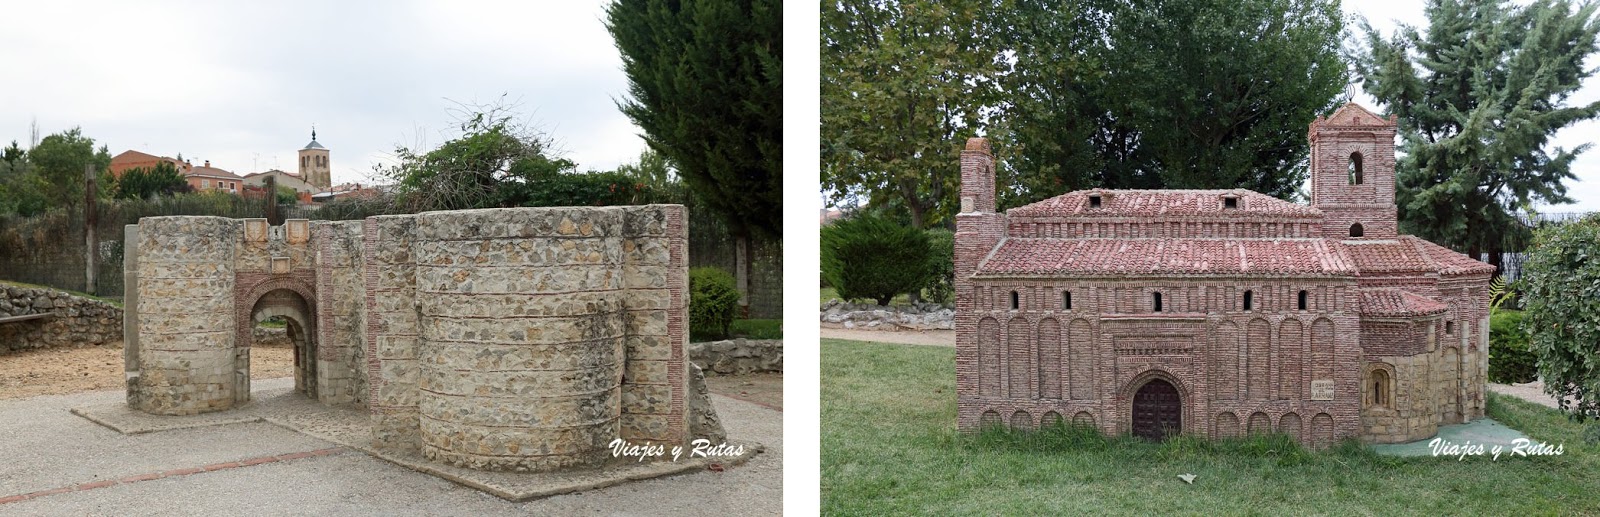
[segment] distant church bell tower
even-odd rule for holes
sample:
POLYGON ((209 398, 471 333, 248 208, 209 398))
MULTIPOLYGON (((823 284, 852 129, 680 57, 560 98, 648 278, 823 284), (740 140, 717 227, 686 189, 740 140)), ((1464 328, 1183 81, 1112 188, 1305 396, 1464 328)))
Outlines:
POLYGON ((325 190, 331 187, 329 150, 316 140, 316 132, 313 127, 311 134, 311 141, 299 151, 299 166, 298 173, 303 180, 316 187, 325 190))

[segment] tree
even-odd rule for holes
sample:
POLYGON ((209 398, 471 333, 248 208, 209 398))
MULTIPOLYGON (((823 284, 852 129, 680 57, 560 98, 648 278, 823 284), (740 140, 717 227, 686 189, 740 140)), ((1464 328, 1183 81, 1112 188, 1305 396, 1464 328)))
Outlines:
POLYGON ((628 98, 616 102, 620 110, 639 126, 648 145, 671 161, 698 200, 721 216, 741 242, 753 232, 780 236, 782 219, 782 8, 778 0, 713 0, 694 2, 663 0, 616 0, 607 7, 605 24, 623 58, 623 70, 629 80, 628 98))
POLYGON ((881 217, 865 214, 835 222, 823 227, 820 234, 820 264, 823 279, 836 289, 839 296, 847 300, 865 298, 874 300, 879 305, 888 305, 895 295, 917 291, 929 282, 929 277, 933 272, 929 235, 923 230, 902 225, 881 217))
POLYGON ((899 205, 909 212, 912 225, 922 229, 952 216, 959 187, 959 166, 956 160, 965 137, 981 133, 987 124, 985 109, 994 104, 998 92, 996 79, 1006 68, 1004 49, 997 41, 996 0, 933 1, 929 0, 846 0, 825 3, 822 14, 822 48, 821 123, 822 185, 836 205, 855 197, 875 206, 899 205))
POLYGON ((1397 202, 1402 230, 1475 256, 1486 252, 1497 265, 1505 242, 1526 240, 1530 230, 1512 214, 1537 202, 1555 204, 1571 202, 1564 181, 1574 179, 1570 164, 1590 146, 1547 150, 1550 137, 1563 128, 1600 115, 1600 102, 1568 107, 1566 101, 1594 71, 1582 65, 1596 50, 1596 35, 1600 28, 1594 16, 1597 4, 1574 5, 1566 0, 1540 0, 1522 7, 1495 0, 1431 0, 1424 11, 1430 22, 1425 33, 1404 25, 1388 39, 1362 20, 1359 44, 1350 50, 1364 88, 1399 119, 1403 155, 1397 160, 1397 202))
POLYGON ((645 185, 658 188, 670 187, 680 183, 677 171, 666 156, 647 147, 640 155, 636 162, 621 165, 617 168, 616 172, 645 185))
POLYGON ((11 215, 31 216, 45 211, 49 205, 49 200, 43 196, 46 186, 35 172, 27 159, 27 152, 19 147, 15 140, 8 147, 0 151, 0 216, 11 215))
POLYGON ((107 147, 103 145, 96 151, 94 139, 82 135, 80 128, 76 128, 47 136, 26 153, 28 160, 44 183, 46 188, 45 196, 58 206, 76 207, 83 199, 85 181, 85 167, 90 166, 99 174, 106 172, 111 160, 107 147))
POLYGON ((426 152, 399 145, 396 150, 397 164, 377 169, 378 175, 394 182, 397 187, 395 202, 408 212, 514 206, 521 206, 529 193, 523 186, 529 181, 575 168, 572 162, 554 156, 554 141, 550 136, 518 120, 512 107, 498 104, 487 106, 462 106, 459 111, 461 134, 426 152))
POLYGON ((1309 147, 1304 134, 1311 120, 1335 107, 1346 80, 1346 66, 1338 52, 1343 23, 1337 2, 1322 0, 1164 0, 1057 2, 1021 0, 1005 13, 1006 38, 1015 58, 1015 68, 1001 80, 1007 94, 997 149, 1004 159, 1002 205, 1015 206, 1082 188, 1245 188, 1291 200, 1305 178, 1309 147))
POLYGON ((118 199, 146 199, 157 196, 167 196, 194 191, 187 181, 172 163, 161 161, 152 168, 139 167, 126 170, 115 180, 114 197, 118 199))
POLYGON ((1600 342, 1600 262, 1593 256, 1600 247, 1600 216, 1592 215, 1578 221, 1547 226, 1536 231, 1523 266, 1525 274, 1523 298, 1526 310, 1522 313, 1521 329, 1529 336, 1528 348, 1538 357, 1537 370, 1544 383, 1546 392, 1556 397, 1561 408, 1579 420, 1600 415, 1600 352, 1594 345, 1600 342))

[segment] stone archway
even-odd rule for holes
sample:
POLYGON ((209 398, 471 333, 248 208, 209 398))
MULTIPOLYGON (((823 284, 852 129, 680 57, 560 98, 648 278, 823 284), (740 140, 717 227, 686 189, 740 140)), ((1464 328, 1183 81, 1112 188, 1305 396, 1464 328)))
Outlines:
POLYGON ((259 282, 249 289, 240 291, 237 301, 234 384, 236 402, 245 402, 251 399, 250 361, 254 338, 253 332, 257 324, 274 317, 282 317, 286 323, 286 330, 293 347, 295 390, 313 399, 318 399, 317 358, 315 297, 304 283, 285 278, 275 278, 259 282))

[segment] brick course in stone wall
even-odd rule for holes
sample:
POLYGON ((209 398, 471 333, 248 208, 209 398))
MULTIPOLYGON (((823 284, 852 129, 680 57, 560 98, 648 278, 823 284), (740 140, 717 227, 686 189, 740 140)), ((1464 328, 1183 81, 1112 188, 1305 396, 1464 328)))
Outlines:
MULTIPOLYGON (((297 388, 325 403, 365 405, 371 411, 374 443, 381 447, 417 449, 429 459, 476 469, 538 471, 599 464, 607 459, 611 440, 682 445, 691 431, 689 360, 687 354, 687 259, 685 210, 679 205, 629 207, 496 209, 372 217, 360 223, 292 220, 277 228, 262 221, 195 217, 148 218, 130 229, 129 299, 138 304, 137 325, 129 326, 129 403, 137 409, 158 414, 189 414, 226 409, 248 399, 248 353, 254 322, 274 315, 290 318, 286 334, 296 344, 297 388)), ((695 410, 697 425, 704 429, 705 410, 695 410)))

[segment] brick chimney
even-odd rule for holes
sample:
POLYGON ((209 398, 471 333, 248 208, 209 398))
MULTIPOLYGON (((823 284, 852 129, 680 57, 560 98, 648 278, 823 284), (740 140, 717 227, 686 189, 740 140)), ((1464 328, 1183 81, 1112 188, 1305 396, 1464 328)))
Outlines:
POLYGON ((203 166, 209 168, 210 166, 210 162, 209 160, 205 160, 203 166))

